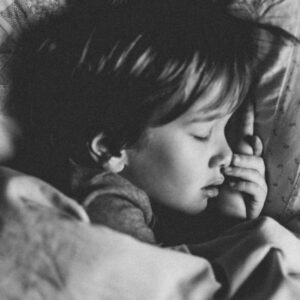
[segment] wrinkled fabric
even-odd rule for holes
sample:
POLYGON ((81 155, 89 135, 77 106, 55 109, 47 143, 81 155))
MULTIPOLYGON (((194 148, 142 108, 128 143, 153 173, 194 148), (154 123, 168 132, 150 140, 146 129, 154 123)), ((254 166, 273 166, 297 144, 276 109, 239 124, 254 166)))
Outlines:
POLYGON ((300 265, 299 254, 299 240, 295 238, 294 234, 288 231, 271 218, 260 218, 252 222, 247 222, 238 226, 227 232, 219 238, 213 241, 199 245, 190 246, 189 248, 192 254, 200 256, 209 260, 215 269, 217 277, 220 276, 228 284, 223 286, 223 295, 229 298, 240 299, 297 299, 299 296, 299 269, 300 265))
POLYGON ((70 199, 40 180, 0 167, 0 188, 1 201, 0 220, 2 225, 0 229, 0 299, 45 300, 62 299, 117 300, 122 299, 135 300, 160 300, 173 299, 177 300, 226 299, 300 299, 300 241, 290 232, 270 218, 263 218, 242 224, 227 232, 223 236, 208 243, 189 246, 192 255, 153 246, 140 242, 126 235, 115 232, 103 226, 90 225, 81 207, 70 199))
MULTIPOLYGON (((265 59, 261 63, 258 70, 260 78, 254 96, 256 114, 255 119, 255 132, 262 137, 264 145, 264 157, 267 169, 269 191, 264 209, 264 213, 275 218, 283 223, 288 223, 293 215, 300 213, 300 129, 299 125, 300 109, 300 44, 287 43, 285 46, 273 44, 266 55, 265 59)), ((236 6, 245 8, 257 20, 264 23, 274 24, 283 28, 300 39, 300 0, 234 0, 236 6)))
POLYGON ((122 177, 117 174, 109 172, 104 172, 100 170, 81 167, 72 163, 72 179, 71 188, 73 197, 83 206, 89 217, 92 223, 104 225, 120 232, 128 234, 144 242, 153 244, 157 242, 151 227, 153 220, 153 213, 148 196, 141 190, 122 177))
POLYGON ((220 285, 215 279, 212 268, 206 260, 169 250, 165 250, 138 242, 127 235, 122 235, 102 226, 93 226, 89 224, 82 208, 77 204, 41 180, 18 173, 11 170, 2 168, 0 172, 1 202, 0 218, 1 222, 0 247, 0 300, 12 299, 29 300, 38 299, 48 300, 58 299, 105 299, 150 299, 211 299, 220 285))

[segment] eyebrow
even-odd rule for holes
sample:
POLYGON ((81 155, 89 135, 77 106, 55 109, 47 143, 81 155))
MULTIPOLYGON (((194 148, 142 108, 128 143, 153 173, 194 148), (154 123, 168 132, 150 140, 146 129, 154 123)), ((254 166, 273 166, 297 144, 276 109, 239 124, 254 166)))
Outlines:
POLYGON ((212 113, 203 114, 203 112, 202 111, 201 116, 194 114, 195 115, 187 119, 185 123, 188 124, 194 123, 207 122, 211 122, 220 117, 222 117, 222 114, 218 113, 216 113, 210 114, 212 113))
POLYGON ((207 123, 211 122, 216 119, 215 116, 203 117, 204 116, 199 117, 195 116, 195 117, 190 118, 185 121, 184 124, 185 125, 187 126, 192 124, 199 123, 207 123))

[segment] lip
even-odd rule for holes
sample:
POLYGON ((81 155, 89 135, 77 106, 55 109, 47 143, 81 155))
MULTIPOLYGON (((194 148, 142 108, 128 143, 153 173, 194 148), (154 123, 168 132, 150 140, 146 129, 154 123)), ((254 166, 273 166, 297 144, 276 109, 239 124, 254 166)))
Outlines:
POLYGON ((218 196, 219 192, 219 188, 224 182, 225 178, 222 176, 218 177, 217 177, 209 181, 207 185, 206 186, 202 188, 202 190, 206 196, 210 198, 214 198, 214 197, 218 196))
POLYGON ((217 177, 209 181, 207 185, 206 186, 202 188, 202 190, 206 197, 210 198, 214 198, 214 197, 218 196, 219 192, 219 188, 224 182, 225 178, 222 176, 218 177, 217 177))
POLYGON ((219 193, 219 187, 217 186, 212 185, 208 186, 202 189, 203 192, 206 197, 211 198, 217 197, 219 193))
POLYGON ((204 188, 216 187, 222 185, 224 182, 225 178, 222 176, 217 178, 216 178, 208 182, 208 183, 204 188))

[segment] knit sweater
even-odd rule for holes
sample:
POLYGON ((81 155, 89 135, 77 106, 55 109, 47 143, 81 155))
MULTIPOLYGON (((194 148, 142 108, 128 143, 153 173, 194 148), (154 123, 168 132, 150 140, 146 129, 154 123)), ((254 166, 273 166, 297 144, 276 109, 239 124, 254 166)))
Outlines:
POLYGON ((79 167, 77 164, 74 168, 72 179, 72 196, 76 198, 79 203, 84 207, 92 223, 101 224, 120 232, 128 234, 144 242, 152 244, 156 242, 152 228, 153 226, 153 213, 148 196, 141 190, 119 175, 114 173, 79 167))

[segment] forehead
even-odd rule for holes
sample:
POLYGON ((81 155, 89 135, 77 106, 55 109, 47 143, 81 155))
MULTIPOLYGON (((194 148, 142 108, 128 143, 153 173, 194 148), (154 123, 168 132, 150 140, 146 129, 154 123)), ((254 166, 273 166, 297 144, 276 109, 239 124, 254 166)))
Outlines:
POLYGON ((219 79, 214 81, 207 88, 196 100, 180 117, 185 121, 193 122, 193 120, 202 121, 210 121, 214 119, 222 117, 226 115, 232 114, 235 109, 238 105, 237 93, 233 90, 228 91, 228 84, 225 78, 221 77, 219 79))

